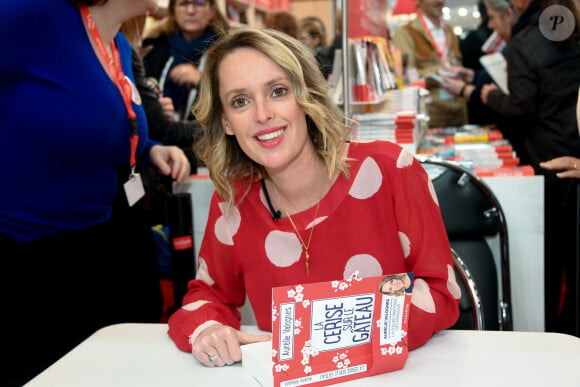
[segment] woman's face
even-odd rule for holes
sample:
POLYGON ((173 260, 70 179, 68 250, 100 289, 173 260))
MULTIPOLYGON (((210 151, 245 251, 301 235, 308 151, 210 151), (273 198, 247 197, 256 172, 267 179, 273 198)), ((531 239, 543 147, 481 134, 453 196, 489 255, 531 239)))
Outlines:
POLYGON ((489 19, 488 23, 488 27, 493 30, 497 32, 500 37, 505 41, 507 41, 510 39, 512 26, 515 20, 515 15, 513 10, 509 9, 502 13, 488 6, 487 11, 489 19))
POLYGON ((313 152, 313 147, 308 136, 305 112, 297 103, 291 81, 283 69, 275 62, 263 53, 251 48, 239 48, 223 57, 218 69, 219 95, 223 108, 222 123, 226 134, 235 136, 238 143, 245 154, 255 162, 265 167, 271 175, 285 169, 298 160, 306 160, 313 152))
POLYGON ((209 0, 176 0, 174 8, 174 11, 176 22, 187 40, 192 40, 200 36, 207 28, 216 11, 216 6, 210 4, 209 0))
POLYGON ((315 35, 313 35, 306 29, 299 32, 299 36, 298 37, 300 41, 306 45, 309 49, 313 51, 319 46, 320 46, 320 37, 315 35))
POLYGON ((389 294, 395 293, 403 289, 405 289, 405 286, 402 280, 395 278, 393 278, 386 282, 382 285, 380 290, 382 293, 389 294))

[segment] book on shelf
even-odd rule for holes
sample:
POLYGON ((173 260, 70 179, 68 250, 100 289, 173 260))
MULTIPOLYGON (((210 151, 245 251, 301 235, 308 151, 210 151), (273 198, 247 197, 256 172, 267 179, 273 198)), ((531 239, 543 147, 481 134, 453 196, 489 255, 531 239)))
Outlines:
POLYGON ((413 282, 413 273, 403 273, 375 277, 359 278, 356 273, 348 279, 278 287, 272 290, 272 340, 270 349, 265 343, 250 344, 242 347, 244 361, 242 365, 264 386, 323 386, 402 369, 408 357, 407 333, 413 282), (389 284, 400 285, 395 293, 388 293, 389 284))
POLYGON ((394 69, 389 65, 386 51, 387 49, 386 41, 382 42, 380 37, 370 37, 366 37, 353 39, 349 46, 352 52, 352 68, 354 83, 352 97, 352 102, 373 103, 379 101, 386 91, 398 88, 398 84, 394 75, 394 69))

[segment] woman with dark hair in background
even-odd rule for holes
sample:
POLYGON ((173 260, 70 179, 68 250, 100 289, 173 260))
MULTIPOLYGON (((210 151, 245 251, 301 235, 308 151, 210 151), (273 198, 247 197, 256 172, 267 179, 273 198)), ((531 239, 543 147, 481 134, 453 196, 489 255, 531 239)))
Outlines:
POLYGON ((283 32, 295 38, 298 38, 298 20, 295 15, 288 11, 284 10, 274 10, 267 13, 264 22, 264 26, 268 28, 273 28, 283 32))
POLYGON ((326 29, 322 20, 316 16, 307 16, 299 20, 298 39, 308 47, 317 60, 324 77, 327 78, 332 70, 332 63, 329 67, 324 57, 324 49, 327 45, 327 40, 326 29))
POLYGON ((167 9, 167 16, 145 31, 143 46, 147 51, 143 59, 146 75, 157 80, 163 95, 171 98, 174 106, 176 120, 193 120, 190 109, 197 93, 197 85, 201 76, 203 54, 215 41, 218 37, 229 29, 229 23, 226 17, 219 11, 215 0, 170 0, 167 9))

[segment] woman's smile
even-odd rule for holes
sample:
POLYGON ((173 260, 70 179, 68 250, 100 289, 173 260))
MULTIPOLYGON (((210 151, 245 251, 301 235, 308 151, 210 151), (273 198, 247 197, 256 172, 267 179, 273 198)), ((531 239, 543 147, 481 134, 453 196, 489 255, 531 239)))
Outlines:
POLYGON ((260 141, 265 142, 269 142, 275 139, 280 137, 284 132, 286 128, 280 128, 280 129, 257 135, 256 134, 256 138, 260 141))

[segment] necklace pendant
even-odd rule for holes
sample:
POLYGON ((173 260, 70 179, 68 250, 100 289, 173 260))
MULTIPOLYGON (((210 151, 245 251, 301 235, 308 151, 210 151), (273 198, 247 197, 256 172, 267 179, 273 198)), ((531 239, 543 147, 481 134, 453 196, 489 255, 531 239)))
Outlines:
POLYGON ((308 276, 310 273, 310 269, 309 258, 310 258, 308 250, 305 250, 306 267, 306 271, 308 276))

